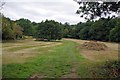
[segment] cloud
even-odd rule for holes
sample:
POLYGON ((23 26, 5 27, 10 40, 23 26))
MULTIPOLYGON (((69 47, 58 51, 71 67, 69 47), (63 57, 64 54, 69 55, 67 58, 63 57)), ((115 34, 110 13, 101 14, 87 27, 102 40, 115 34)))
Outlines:
POLYGON ((62 1, 58 0, 60 1, 56 0, 58 1, 52 0, 46 0, 48 1, 39 0, 37 3, 36 0, 34 2, 30 2, 34 0, 31 0, 28 2, 25 0, 25 2, 23 2, 21 1, 23 0, 19 0, 22 2, 7 2, 6 3, 3 10, 4 13, 3 14, 8 17, 12 19, 12 20, 16 20, 22 18, 26 18, 32 20, 30 21, 41 22, 43 20, 50 19, 58 21, 63 23, 68 22, 71 24, 73 24, 77 23, 81 21, 84 22, 84 19, 79 17, 79 15, 75 14, 76 11, 79 7, 79 5, 75 2, 72 0, 63 0, 65 1, 61 0, 62 1))

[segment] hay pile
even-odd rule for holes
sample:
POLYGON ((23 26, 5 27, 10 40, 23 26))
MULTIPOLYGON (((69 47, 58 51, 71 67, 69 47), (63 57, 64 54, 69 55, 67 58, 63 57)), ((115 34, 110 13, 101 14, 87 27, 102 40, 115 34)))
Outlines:
POLYGON ((102 50, 106 50, 107 48, 107 47, 104 43, 100 43, 95 41, 92 41, 88 42, 84 42, 82 45, 82 47, 90 50, 95 50, 99 51, 102 50))

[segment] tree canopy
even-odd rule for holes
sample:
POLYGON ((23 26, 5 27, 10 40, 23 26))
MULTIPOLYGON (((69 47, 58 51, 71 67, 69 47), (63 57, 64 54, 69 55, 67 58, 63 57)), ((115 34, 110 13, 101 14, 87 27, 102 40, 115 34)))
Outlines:
POLYGON ((67 26, 65 29, 69 30, 67 31, 70 33, 66 34, 65 38, 66 37, 79 39, 88 40, 94 40, 103 41, 107 41, 120 42, 120 34, 119 36, 120 29, 120 25, 119 27, 120 23, 120 19, 118 18, 114 18, 116 19, 107 20, 109 19, 103 19, 105 20, 101 19, 100 20, 93 22, 95 21, 89 21, 85 23, 79 23, 76 25, 73 26, 75 27, 69 27, 72 29, 67 29, 67 26))
POLYGON ((107 17, 106 18, 112 18, 116 16, 114 15, 113 15, 110 17, 110 13, 111 15, 114 11, 115 14, 118 14, 120 11, 120 1, 119 0, 116 2, 100 2, 97 0, 99 2, 90 2, 86 1, 82 0, 84 1, 79 1, 75 0, 80 6, 76 13, 81 15, 79 16, 82 17, 83 17, 88 20, 92 20, 97 18, 98 17, 103 18, 107 17))
POLYGON ((45 39, 49 41, 52 40, 60 40, 62 37, 63 33, 62 32, 62 28, 60 23, 56 22, 53 20, 46 20, 45 22, 41 22, 38 27, 37 30, 36 36, 37 38, 41 38, 41 39, 45 40, 45 39))
POLYGON ((22 39, 24 35, 25 36, 33 36, 34 38, 38 38, 44 40, 49 40, 47 41, 54 40, 59 40, 63 38, 73 38, 77 39, 92 40, 105 41, 120 42, 120 34, 119 36, 120 28, 120 20, 119 18, 109 19, 102 19, 95 21, 88 21, 84 23, 80 22, 74 25, 70 25, 69 23, 62 24, 53 20, 48 20, 40 22, 41 23, 31 22, 30 20, 26 19, 20 19, 15 21, 11 20, 10 19, 3 16, 2 19, 2 38, 3 40, 18 39, 22 39))
POLYGON ((32 34, 32 30, 31 21, 27 19, 21 18, 23 19, 16 20, 16 23, 22 27, 24 29, 23 32, 24 35, 31 36, 32 34))
POLYGON ((5 40, 15 39, 22 38, 23 32, 23 28, 18 25, 13 21, 8 18, 7 18, 3 16, 2 17, 2 39, 5 40))

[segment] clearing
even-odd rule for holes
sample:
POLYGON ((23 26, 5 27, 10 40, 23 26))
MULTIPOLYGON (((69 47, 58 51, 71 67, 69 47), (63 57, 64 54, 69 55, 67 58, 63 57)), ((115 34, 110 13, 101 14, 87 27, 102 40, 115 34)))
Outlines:
POLYGON ((93 68, 95 66, 102 63, 107 60, 113 60, 118 59, 118 44, 116 43, 112 43, 100 42, 106 44, 108 47, 108 49, 104 51, 99 51, 89 50, 82 48, 80 48, 81 44, 82 44, 87 41, 83 40, 71 39, 63 39, 62 41, 50 42, 36 41, 32 39, 27 39, 29 40, 21 40, 14 42, 9 42, 3 43, 3 52, 2 56, 3 64, 2 68, 3 72, 3 78, 33 78, 37 77, 41 78, 45 77, 52 78, 50 77, 72 78, 79 78, 77 77, 84 78, 88 78, 92 77, 90 72, 93 68))

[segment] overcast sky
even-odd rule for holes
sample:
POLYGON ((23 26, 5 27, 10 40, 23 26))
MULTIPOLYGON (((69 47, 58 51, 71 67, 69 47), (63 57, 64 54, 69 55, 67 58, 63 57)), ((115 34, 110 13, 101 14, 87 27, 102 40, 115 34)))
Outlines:
POLYGON ((59 22, 66 23, 64 22, 69 22, 71 24, 75 24, 81 21, 83 22, 85 21, 84 19, 79 17, 79 15, 75 14, 76 11, 79 7, 79 5, 75 2, 72 0, 58 0, 60 1, 56 0, 30 0, 26 1, 28 0, 21 0, 17 2, 13 0, 11 3, 11 1, 7 1, 5 5, 4 4, 3 13, 6 17, 12 18, 10 19, 14 20, 22 18, 25 18, 31 20, 31 21, 40 22, 43 20, 49 19, 50 20, 55 20, 59 22))

